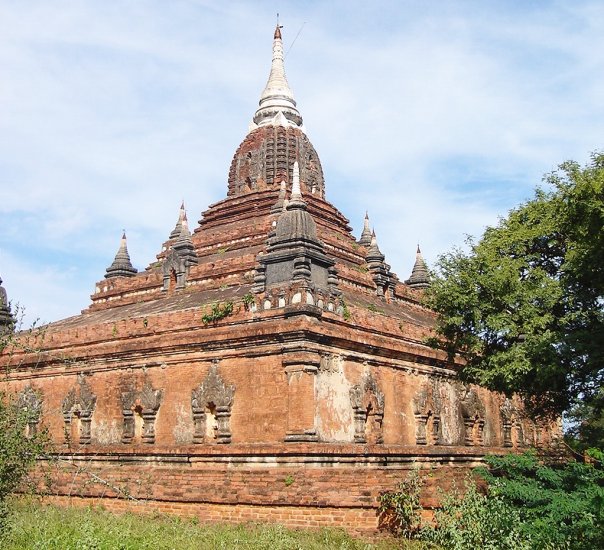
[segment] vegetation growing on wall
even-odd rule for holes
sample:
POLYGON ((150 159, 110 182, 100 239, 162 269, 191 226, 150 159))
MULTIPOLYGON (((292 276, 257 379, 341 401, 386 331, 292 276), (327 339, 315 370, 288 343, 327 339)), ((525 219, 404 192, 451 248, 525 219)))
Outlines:
POLYGON ((346 301, 342 298, 341 297, 340 304, 341 302, 342 313, 344 320, 349 321, 352 317, 346 301))
POLYGON ((211 306, 210 311, 202 316, 202 323, 207 324, 214 323, 232 314, 234 305, 232 301, 228 301, 223 303, 219 302, 213 303, 211 306))
POLYGON ((253 308, 252 307, 255 302, 255 297, 253 293, 249 292, 242 297, 242 301, 244 306, 245 311, 249 311, 253 308))

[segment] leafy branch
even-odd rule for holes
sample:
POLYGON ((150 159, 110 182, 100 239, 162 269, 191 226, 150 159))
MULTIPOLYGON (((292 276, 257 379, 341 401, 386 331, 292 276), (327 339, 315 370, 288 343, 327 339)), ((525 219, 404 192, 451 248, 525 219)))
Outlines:
POLYGON ((220 320, 232 314, 234 305, 232 301, 228 301, 223 303, 219 302, 212 304, 210 312, 203 315, 201 320, 205 324, 215 323, 220 320))

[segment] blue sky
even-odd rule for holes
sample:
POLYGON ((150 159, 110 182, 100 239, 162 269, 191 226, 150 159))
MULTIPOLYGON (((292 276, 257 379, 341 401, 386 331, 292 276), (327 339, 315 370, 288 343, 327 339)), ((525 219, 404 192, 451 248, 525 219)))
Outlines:
POLYGON ((514 206, 530 197, 541 176, 569 158, 585 164, 591 152, 604 148, 604 4, 600 1, 535 2, 295 1, 268 2, 150 1, 3 1, 0 6, 0 274, 11 299, 25 307, 28 320, 50 321, 76 314, 87 306, 96 281, 101 280, 117 249, 122 228, 126 228, 132 261, 141 270, 151 263, 176 221, 181 200, 185 199, 190 220, 195 223, 210 204, 224 198, 230 159, 245 135, 268 75, 276 11, 280 13, 286 51, 301 30, 286 59, 286 71, 310 138, 320 155, 326 178, 327 197, 347 216, 358 235, 367 209, 386 259, 403 280, 409 274, 418 240, 429 263, 471 234, 478 234, 514 206))

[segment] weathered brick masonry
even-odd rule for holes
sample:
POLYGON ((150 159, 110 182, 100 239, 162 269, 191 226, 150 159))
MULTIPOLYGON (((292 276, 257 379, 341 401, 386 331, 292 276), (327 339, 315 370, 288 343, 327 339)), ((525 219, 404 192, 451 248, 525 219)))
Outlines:
POLYGON ((283 72, 280 29, 275 34, 271 74, 250 131, 235 154, 228 176, 228 197, 208 208, 191 234, 183 204, 176 226, 152 263, 140 274, 131 265, 125 238, 103 281, 97 283, 90 307, 80 315, 51 324, 34 334, 19 335, 22 344, 6 350, 0 359, 9 374, 4 382, 34 414, 28 432, 47 426, 56 444, 59 460, 53 467, 55 501, 74 503, 102 502, 113 509, 158 510, 198 516, 205 521, 272 520, 295 526, 340 525, 352 530, 371 530, 378 526, 377 507, 380 493, 392 489, 415 464, 428 474, 424 503, 434 505, 435 489, 461 477, 487 453, 547 443, 558 434, 551 426, 523 416, 519 401, 459 382, 444 354, 423 344, 434 324, 434 314, 421 306, 421 294, 430 281, 419 250, 412 276, 403 284, 389 268, 366 219, 362 236, 356 241, 347 220, 325 197, 325 184, 319 158, 303 130, 301 118, 283 72))
MULTIPOLYGON (((436 452, 417 447, 364 446, 324 444, 259 445, 234 445, 227 450, 216 446, 203 448, 175 447, 150 454, 143 449, 125 454, 121 448, 106 448, 103 453, 78 454, 72 457, 70 467, 60 464, 53 475, 59 494, 70 496, 72 504, 98 502, 111 509, 176 512, 199 517, 207 521, 234 521, 259 520, 278 521, 292 526, 339 525, 355 531, 375 529, 377 524, 376 501, 381 492, 392 489, 411 467, 420 466, 431 475, 426 477, 428 494, 434 494, 434 487, 449 487, 454 480, 461 485, 468 468, 476 465, 483 453, 462 447, 452 450, 436 452), (104 482, 91 481, 87 473, 93 470, 104 482), (119 490, 125 487, 130 489, 127 499, 119 490)), ((433 504, 432 499, 426 499, 425 505, 433 504)))

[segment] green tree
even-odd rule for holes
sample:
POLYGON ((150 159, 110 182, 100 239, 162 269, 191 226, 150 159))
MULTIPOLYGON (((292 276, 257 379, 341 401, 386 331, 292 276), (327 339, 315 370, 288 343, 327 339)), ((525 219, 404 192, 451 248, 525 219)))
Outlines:
MULTIPOLYGON (((439 258, 432 286, 426 296, 427 304, 439 313, 436 335, 432 343, 447 350, 451 360, 456 354, 464 359, 461 376, 499 391, 520 393, 538 412, 558 414, 574 406, 578 414, 589 414, 582 418, 586 428, 604 406, 604 396, 601 390, 604 371, 604 154, 595 154, 588 165, 582 169, 576 162, 566 162, 544 179, 550 189, 537 191, 534 198, 514 209, 494 227, 489 227, 478 241, 468 239, 469 251, 455 250, 439 258)), ((600 436, 590 443, 604 444, 600 436)))

